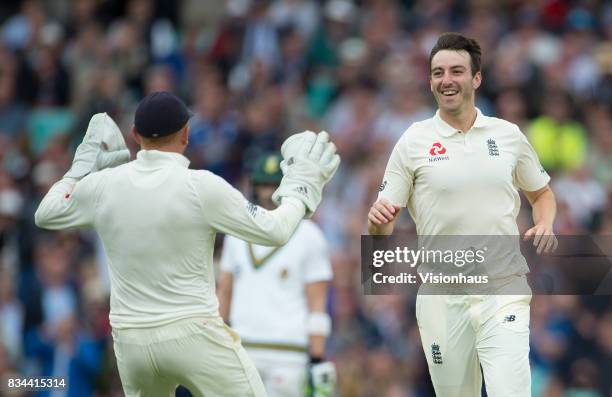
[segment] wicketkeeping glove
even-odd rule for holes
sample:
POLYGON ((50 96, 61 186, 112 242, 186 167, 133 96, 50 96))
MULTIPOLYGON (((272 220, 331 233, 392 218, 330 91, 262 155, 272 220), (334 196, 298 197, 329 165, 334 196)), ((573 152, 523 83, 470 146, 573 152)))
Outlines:
POLYGON ((301 133, 294 134, 287 138, 283 143, 281 147, 281 153, 284 159, 288 159, 295 156, 299 154, 299 153, 302 148, 310 150, 310 149, 316 140, 317 136, 315 132, 308 130, 301 133))
POLYGON ((105 168, 114 167, 129 161, 130 157, 130 153, 127 148, 122 134, 115 122, 105 113, 98 113, 93 116, 90 121, 82 143, 77 147, 71 168, 63 177, 68 178, 81 179, 87 175, 105 168))
POLYGON ((335 365, 331 362, 323 362, 310 365, 308 376, 308 383, 307 397, 333 397, 335 394, 336 384, 337 378, 335 365))
POLYGON ((293 197, 302 201, 306 207, 306 218, 311 217, 321 200, 323 187, 330 181, 339 166, 340 158, 336 153, 336 147, 329 139, 328 133, 324 131, 317 134, 307 131, 288 138, 281 147, 281 153, 284 159, 281 163, 281 167, 284 176, 278 188, 271 198, 279 205, 283 197, 293 197))

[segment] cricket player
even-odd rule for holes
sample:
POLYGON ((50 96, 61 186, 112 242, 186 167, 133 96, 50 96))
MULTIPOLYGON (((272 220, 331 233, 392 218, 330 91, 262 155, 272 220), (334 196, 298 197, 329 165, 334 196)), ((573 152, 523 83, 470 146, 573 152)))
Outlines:
POLYGON ((121 131, 106 114, 93 115, 82 143, 77 148, 71 169, 54 185, 43 199, 35 215, 36 224, 40 227, 57 230, 92 226, 101 237, 108 259, 111 284, 110 320, 118 369, 126 396, 173 396, 177 385, 183 385, 195 396, 265 396, 265 390, 258 374, 235 332, 225 326, 219 314, 212 261, 214 236, 220 231, 258 244, 282 245, 290 238, 304 216, 310 216, 320 202, 322 189, 335 172, 340 160, 326 133, 305 132, 293 137, 294 144, 284 152, 284 178, 273 196, 280 207, 270 212, 252 204, 221 178, 207 171, 188 169, 189 161, 182 155, 189 140, 189 111, 181 100, 170 93, 156 92, 144 98, 136 109, 132 134, 141 147, 135 160, 130 162, 121 131))
MULTIPOLYGON (((333 396, 335 384, 335 367, 333 363, 324 361, 326 337, 331 333, 331 319, 326 311, 327 289, 332 272, 325 239, 319 227, 311 220, 303 220, 292 237, 285 245, 278 247, 267 247, 247 242, 228 235, 224 242, 218 291, 221 315, 241 337, 243 345, 254 362, 270 397, 289 397, 312 396, 333 396), (308 386, 306 381, 307 371, 309 380, 308 386)), ((282 181, 281 154, 272 153, 263 156, 257 161, 251 175, 251 180, 254 202, 270 211, 277 206, 272 200, 272 195, 282 181)))
MULTIPOLYGON (((525 238, 532 238, 539 253, 553 250, 557 243, 552 228, 556 210, 555 198, 548 184, 550 178, 541 166, 533 149, 517 126, 501 119, 484 116, 475 106, 475 92, 481 84, 481 49, 476 41, 454 33, 441 35, 430 53, 430 87, 439 108, 434 117, 411 125, 398 141, 391 154, 377 200, 370 209, 368 216, 369 234, 389 235, 402 208, 407 206, 419 236, 462 235, 511 236, 520 234, 515 220, 520 208, 519 190, 523 191, 532 206, 534 226, 525 233, 525 238)), ((437 397, 476 397, 481 395, 482 371, 488 397, 527 397, 531 395, 531 386, 529 360, 529 306, 531 295, 430 295, 418 294, 416 311, 418 324, 431 377, 437 397)), ((501 284, 524 285, 529 294, 525 276, 529 270, 522 255, 516 255, 491 282, 501 284)))

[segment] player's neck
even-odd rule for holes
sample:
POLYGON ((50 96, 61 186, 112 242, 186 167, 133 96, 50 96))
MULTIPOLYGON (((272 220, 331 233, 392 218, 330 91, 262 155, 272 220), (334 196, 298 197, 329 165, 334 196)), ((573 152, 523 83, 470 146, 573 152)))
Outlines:
POLYGON ((186 147, 185 145, 177 144, 168 144, 170 145, 149 146, 145 145, 141 145, 141 149, 146 150, 154 150, 173 153, 184 154, 186 147))
POLYGON ((185 147, 177 145, 178 146, 171 146, 160 148, 159 148, 156 150, 173 153, 177 153, 183 155, 185 151, 185 147))
POLYGON ((463 132, 463 133, 467 133, 471 129, 475 122, 477 115, 476 107, 472 105, 466 108, 455 114, 448 113, 441 109, 440 110, 440 117, 448 124, 454 128, 463 132))

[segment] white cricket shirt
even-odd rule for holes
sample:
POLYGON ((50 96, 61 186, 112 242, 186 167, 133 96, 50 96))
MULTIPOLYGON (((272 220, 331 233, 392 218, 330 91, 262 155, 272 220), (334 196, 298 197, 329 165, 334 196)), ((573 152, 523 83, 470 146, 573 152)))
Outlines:
POLYGON ((325 281, 332 279, 332 273, 327 246, 322 232, 313 221, 303 220, 293 236, 284 246, 276 248, 252 245, 231 236, 225 237, 221 265, 222 271, 232 273, 233 277, 232 299, 230 309, 230 320, 232 327, 241 337, 245 343, 255 343, 277 345, 306 347, 308 342, 306 324, 309 311, 305 291, 305 285, 312 282, 325 281))
POLYGON ((299 200, 285 198, 282 205, 272 212, 251 204, 235 189, 221 178, 207 171, 188 169, 189 160, 180 154, 151 150, 138 152, 136 160, 120 166, 91 174, 81 180, 63 179, 53 186, 40 204, 35 216, 37 226, 49 229, 63 229, 81 227, 92 227, 98 232, 108 257, 111 288, 110 323, 115 328, 135 328, 159 326, 184 318, 195 316, 218 316, 218 303, 215 293, 215 281, 212 263, 214 239, 217 232, 229 233, 243 239, 267 245, 280 245, 288 240, 304 215, 305 207, 299 200))
MULTIPOLYGON (((441 119, 438 111, 434 117, 411 125, 396 144, 391 154, 380 189, 379 198, 385 198, 394 204, 407 207, 415 223, 418 236, 459 235, 496 235, 511 236, 519 234, 516 220, 520 207, 519 189, 527 191, 535 191, 545 186, 551 179, 540 164, 535 151, 516 125, 501 119, 484 116, 477 108, 477 116, 474 124, 468 133, 462 133, 441 119)), ((529 271, 521 255, 505 272, 523 274, 529 271)))

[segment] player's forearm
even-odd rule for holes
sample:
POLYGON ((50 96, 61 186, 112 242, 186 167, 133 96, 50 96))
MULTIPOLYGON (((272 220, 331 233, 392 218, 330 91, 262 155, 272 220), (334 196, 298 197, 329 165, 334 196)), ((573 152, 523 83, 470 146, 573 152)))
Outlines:
POLYGON ((52 186, 49 191, 44 197, 38 207, 35 213, 35 224, 39 227, 47 229, 56 230, 64 228, 65 224, 62 219, 66 212, 67 208, 67 198, 71 193, 78 180, 71 178, 63 178, 52 186))
POLYGON ((305 214, 305 206, 300 200, 293 198, 283 198, 281 205, 272 211, 266 210, 247 201, 243 194, 216 175, 204 172, 200 173, 195 172, 192 181, 200 196, 208 225, 219 232, 231 235, 245 241, 261 245, 272 246, 277 246, 285 244, 293 234, 305 214))
POLYGON ((324 358, 325 352, 326 337, 321 335, 309 335, 309 353, 310 357, 320 358, 324 358))
POLYGON ((319 281, 306 284, 305 290, 309 309, 309 313, 307 321, 307 327, 309 338, 309 354, 311 358, 318 359, 324 359, 325 347, 326 340, 331 331, 331 318, 326 311, 327 295, 327 290, 329 286, 329 282, 325 281, 319 281))
POLYGON ((229 303, 229 299, 225 297, 224 297, 221 292, 218 296, 219 302, 219 313, 223 320, 226 324, 229 324, 229 309, 230 305, 229 303))
POLYGON ((292 236, 300 222, 303 218, 305 213, 305 205, 299 200, 294 198, 284 197, 281 205, 273 211, 267 211, 266 216, 260 218, 260 226, 265 233, 261 236, 261 240, 253 242, 265 245, 284 245, 292 236))
POLYGON ((222 271, 219 277, 219 282, 217 288, 217 296, 219 303, 219 312, 225 323, 229 324, 229 313, 230 309, 233 290, 233 274, 225 271, 222 271))
POLYGON ((555 219, 556 213, 556 202, 554 194, 551 189, 547 189, 536 197, 532 204, 532 214, 533 220, 535 225, 544 225, 552 227, 555 219))

